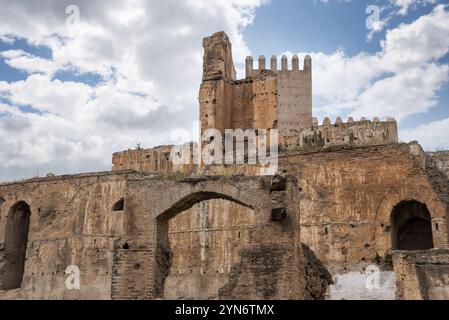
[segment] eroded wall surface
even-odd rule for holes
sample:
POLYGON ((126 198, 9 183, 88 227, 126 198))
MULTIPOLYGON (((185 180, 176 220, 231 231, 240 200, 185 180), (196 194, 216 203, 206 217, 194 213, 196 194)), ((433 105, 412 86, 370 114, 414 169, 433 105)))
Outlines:
POLYGON ((442 172, 449 178, 449 151, 439 151, 437 152, 429 152, 429 155, 433 158, 436 165, 438 169, 442 172))
POLYGON ((259 59, 258 69, 253 69, 253 58, 247 57, 246 63, 246 78, 242 80, 235 80, 235 73, 225 71, 235 68, 232 60, 231 45, 228 38, 222 33, 217 33, 203 40, 204 53, 203 62, 203 79, 200 89, 199 96, 201 131, 204 132, 208 129, 216 129, 223 133, 225 129, 268 129, 275 128, 283 132, 290 129, 297 129, 310 127, 312 123, 312 99, 311 60, 309 56, 305 57, 303 69, 299 70, 299 60, 297 56, 292 57, 292 68, 288 70, 287 57, 282 58, 281 69, 277 68, 276 58, 272 56, 270 69, 266 67, 266 61, 262 55, 259 59))
MULTIPOLYGON (((180 297, 197 293, 195 288, 202 285, 198 275, 215 273, 204 286, 213 294, 218 291, 217 298, 244 299, 297 299, 305 296, 304 270, 302 265, 298 223, 299 216, 296 187, 292 182, 287 183, 284 190, 273 189, 273 181, 256 177, 232 177, 228 182, 215 178, 195 178, 177 181, 152 178, 128 180, 127 187, 125 231, 114 255, 112 286, 112 298, 117 299, 150 298, 160 298, 172 295, 180 297), (226 261, 226 253, 236 254, 227 248, 223 250, 224 243, 214 240, 213 231, 209 231, 210 247, 221 245, 221 250, 209 258, 200 256, 209 248, 201 248, 195 238, 202 233, 190 228, 184 232, 187 236, 182 253, 172 245, 183 237, 178 233, 170 232, 170 224, 176 225, 176 221, 191 221, 196 217, 183 217, 184 211, 193 209, 196 204, 217 198, 230 201, 254 210, 254 224, 239 235, 247 238, 240 243, 239 258, 232 256, 226 261), (186 278, 193 286, 189 292, 183 293, 173 288, 177 272, 188 273, 191 269, 193 277, 186 278), (230 271, 216 276, 217 269, 231 267, 230 271), (276 214, 280 208, 286 213, 282 218, 276 214), (220 282, 227 277, 226 283, 220 282)), ((231 211, 215 217, 226 218, 228 223, 244 213, 231 211)), ((227 230, 220 230, 219 235, 226 235, 227 230)), ((238 232, 231 231, 232 235, 238 238, 238 232)), ((224 221, 217 221, 218 225, 224 225, 224 221)), ((201 291, 202 297, 209 293, 201 291)), ((194 227, 202 222, 195 222, 194 227)))
POLYGON ((449 250, 434 249, 423 251, 395 251, 392 253, 397 281, 397 298, 405 300, 419 300, 423 299, 438 300, 449 300, 449 250))
POLYGON ((380 145, 393 144, 398 143, 398 134, 396 121, 392 118, 385 121, 380 121, 376 117, 373 121, 367 120, 354 121, 351 119, 347 122, 343 122, 339 118, 335 123, 331 123, 327 117, 320 126, 316 123, 312 126, 295 130, 289 130, 282 133, 280 143, 283 149, 288 150, 296 150, 301 149, 305 150, 327 148, 337 146, 357 146, 380 145))
POLYGON ((172 263, 165 283, 164 297, 171 299, 196 299, 200 298, 207 299, 218 299, 218 289, 224 286, 228 281, 229 275, 233 266, 240 262, 240 250, 249 244, 251 231, 256 225, 254 210, 231 201, 220 199, 214 199, 201 202, 181 213, 169 221, 168 239, 172 257, 172 263))
POLYGON ((426 205, 431 215, 433 240, 436 248, 448 248, 447 218, 448 214, 447 191, 444 186, 444 181, 434 178, 422 163, 420 155, 413 153, 414 145, 402 144, 392 144, 387 146, 377 146, 315 152, 281 157, 281 168, 289 173, 297 175, 303 195, 301 202, 301 240, 311 248, 322 262, 326 265, 333 275, 335 284, 330 287, 330 298, 355 298, 353 290, 366 292, 363 296, 392 297, 394 290, 391 273, 392 265, 385 265, 383 261, 392 247, 392 231, 390 216, 395 206, 402 201, 414 199, 426 205), (384 293, 364 289, 363 280, 367 278, 366 269, 370 264, 380 268, 384 293))
MULTIPOLYGON (((322 288, 327 286, 314 279, 308 282, 307 274, 315 274, 314 269, 306 271, 299 264, 293 269, 290 261, 301 261, 300 241, 307 245, 331 276, 333 281, 326 293, 330 299, 348 299, 357 296, 372 299, 391 299, 402 286, 395 260, 388 259, 392 244, 392 230, 390 215, 397 204, 405 200, 415 200, 426 205, 430 213, 433 242, 436 248, 447 248, 448 180, 441 172, 427 166, 425 155, 416 143, 353 147, 334 147, 311 151, 283 153, 280 157, 279 173, 294 177, 288 188, 280 181, 246 177, 193 178, 180 181, 132 172, 121 172, 49 178, 0 186, 1 238, 3 244, 7 217, 12 207, 19 201, 25 201, 31 208, 29 240, 22 288, 1 293, 1 298, 149 298, 162 297, 241 298, 303 296, 323 297, 322 288), (65 268, 73 263, 81 268, 81 291, 67 290, 65 268), (380 291, 365 290, 363 286, 372 265, 380 271, 380 291), (301 291, 299 283, 294 292, 291 286, 293 279, 307 282, 310 289, 301 291), (114 204, 124 197, 123 211, 112 211, 114 204), (237 200, 209 198, 211 193, 218 193, 237 200), (290 197, 293 184, 297 190, 297 201, 290 197), (158 230, 166 230, 162 241, 158 230), (163 222, 157 217, 165 212, 163 222), (300 217, 296 225, 294 217, 300 217), (296 279, 292 271, 298 272, 296 279)), ((440 282, 430 272, 431 266, 428 280, 429 292, 440 282)), ((427 297, 437 297, 435 292, 427 297)))
POLYGON ((0 298, 41 299, 110 299, 110 292, 114 242, 123 230, 123 211, 112 211, 113 204, 125 196, 125 180, 134 174, 129 172, 115 173, 90 174, 32 180, 21 183, 0 185, 0 194, 4 201, 0 206, 0 274, 3 275, 5 264, 4 249, 6 224, 10 210, 18 201, 24 201, 29 205, 31 213, 28 236, 25 267, 21 289, 0 291, 0 298), (80 268, 80 290, 69 290, 65 284, 67 278, 66 269, 70 264, 80 268))
MULTIPOLYGON (((295 152, 286 152, 280 155, 280 172, 296 175, 301 193, 301 241, 309 246, 316 256, 328 269, 332 275, 334 284, 330 286, 326 296, 330 299, 352 299, 356 298, 377 299, 392 299, 396 297, 396 280, 392 262, 388 252, 393 248, 392 237, 392 228, 390 217, 395 206, 402 201, 415 200, 426 205, 431 216, 431 224, 434 247, 447 248, 448 180, 440 171, 430 168, 423 150, 417 143, 403 144, 390 143, 385 145, 359 146, 331 146, 308 151, 308 148, 295 152), (372 268, 378 268, 380 288, 371 289, 365 287, 372 268)), ((236 217, 236 212, 232 212, 220 199, 214 204, 205 208, 202 215, 236 217)), ((183 213, 184 219, 190 220, 197 214, 190 210, 183 213)), ((224 256, 226 250, 221 246, 211 256, 224 256)), ((194 247, 196 242, 195 237, 183 243, 188 247, 194 247)), ((380 124, 386 131, 391 124, 386 122, 380 124)), ((195 234, 199 221, 195 227, 191 227, 189 233, 195 234)), ((214 172, 210 167, 208 173, 221 175, 219 170, 214 172)), ((175 228, 188 225, 183 222, 175 228)), ((245 171, 245 174, 255 174, 255 172, 245 171)), ((373 124, 366 122, 362 126, 373 124)))
POLYGON ((273 181, 256 177, 234 177, 227 181, 214 178, 202 178, 186 180, 169 180, 156 176, 145 176, 130 171, 124 172, 90 174, 29 180, 19 183, 1 185, 0 286, 14 267, 7 263, 5 233, 8 221, 17 214, 14 209, 18 203, 26 203, 31 213, 26 249, 25 267, 20 288, 0 291, 0 299, 112 299, 197 298, 234 298, 275 299, 300 298, 305 295, 304 270, 301 266, 301 250, 299 236, 296 186, 289 181, 283 190, 272 190, 273 181), (79 268, 80 284, 79 291, 67 285, 68 266, 79 268), (206 200, 209 206, 229 211, 227 215, 203 206, 206 200), (273 215, 273 209, 282 209, 286 216, 273 215), (203 214, 210 209, 217 215, 203 214), (186 211, 191 211, 195 215, 182 214, 186 211), (266 259, 261 266, 258 259, 266 259))

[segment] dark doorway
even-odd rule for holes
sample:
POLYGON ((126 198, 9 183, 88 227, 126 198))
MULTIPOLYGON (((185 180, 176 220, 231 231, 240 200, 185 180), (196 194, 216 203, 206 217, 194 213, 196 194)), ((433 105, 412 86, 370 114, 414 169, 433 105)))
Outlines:
POLYGON ((392 240, 393 248, 399 250, 425 250, 433 248, 433 241, 431 221, 431 217, 426 205, 415 200, 410 200, 408 201, 403 201, 394 207, 391 215, 392 235, 392 240))
POLYGON ((30 208, 27 203, 20 201, 13 206, 10 211, 7 218, 6 225, 4 252, 4 264, 2 272, 1 287, 2 290, 9 290, 19 288, 21 287, 24 271, 26 251, 28 236, 29 222, 31 213, 30 208))

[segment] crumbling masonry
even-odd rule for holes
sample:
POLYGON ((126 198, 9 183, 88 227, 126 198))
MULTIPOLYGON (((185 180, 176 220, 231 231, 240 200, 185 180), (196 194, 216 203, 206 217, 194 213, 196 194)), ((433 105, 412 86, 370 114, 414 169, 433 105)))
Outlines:
POLYGON ((449 299, 449 249, 448 226, 449 200, 449 152, 426 153, 417 142, 399 143, 395 119, 337 120, 333 123, 326 117, 320 125, 312 116, 312 60, 307 56, 300 65, 298 56, 293 56, 289 70, 287 57, 282 57, 280 71, 275 57, 271 57, 269 70, 264 57, 258 58, 258 68, 254 69, 252 57, 246 58, 246 79, 237 80, 232 58, 231 45, 225 33, 220 32, 204 39, 203 79, 199 96, 201 131, 213 128, 223 133, 225 129, 279 129, 279 171, 273 176, 258 176, 255 165, 175 165, 170 158, 171 146, 124 151, 113 154, 112 171, 42 178, 0 184, 0 299, 154 299, 158 298, 231 299, 449 299), (68 266, 76 266, 80 272, 80 290, 66 286, 68 266))

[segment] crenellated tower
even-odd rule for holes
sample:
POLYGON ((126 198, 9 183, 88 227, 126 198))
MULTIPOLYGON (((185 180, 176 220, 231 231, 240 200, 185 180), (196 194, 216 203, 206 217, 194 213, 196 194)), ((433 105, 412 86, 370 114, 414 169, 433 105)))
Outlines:
POLYGON ((215 128, 222 132, 226 129, 278 129, 280 133, 293 129, 312 127, 312 92, 311 59, 309 55, 305 57, 302 70, 300 68, 298 55, 293 55, 291 63, 291 69, 288 68, 287 56, 283 56, 281 60, 281 68, 277 67, 277 58, 273 55, 270 60, 270 68, 266 69, 266 60, 264 56, 260 56, 258 60, 258 69, 253 68, 253 57, 247 57, 245 63, 246 79, 236 80, 235 70, 232 58, 231 45, 227 36, 224 32, 218 32, 203 40, 204 53, 203 62, 203 79, 200 89, 199 99, 201 128, 202 132, 209 128, 215 128))
MULTIPOLYGON (((284 55, 282 55, 280 69, 278 68, 277 57, 273 55, 270 60, 270 71, 276 75, 277 89, 277 128, 282 132, 292 129, 298 129, 310 127, 312 123, 312 72, 311 74, 312 63, 310 55, 305 56, 302 70, 300 68, 298 55, 293 55, 291 62, 291 69, 288 68, 288 58, 284 55)), ((266 61, 264 56, 260 56, 258 60, 258 69, 254 69, 253 62, 253 58, 249 56, 245 62, 245 71, 246 79, 255 79, 266 71, 266 61)))

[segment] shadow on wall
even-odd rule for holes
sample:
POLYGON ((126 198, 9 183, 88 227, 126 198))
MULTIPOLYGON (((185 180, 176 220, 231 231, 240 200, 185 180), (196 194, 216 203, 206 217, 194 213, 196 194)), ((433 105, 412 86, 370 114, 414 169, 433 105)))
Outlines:
POLYGON ((239 250, 249 243, 250 230, 254 222, 254 209, 235 200, 219 194, 196 193, 183 199, 181 203, 175 204, 170 210, 159 217, 159 244, 160 256, 165 258, 158 261, 161 274, 164 278, 162 292, 165 299, 218 299, 218 289, 227 283, 232 266, 240 260, 239 250))
POLYGON ((30 217, 31 213, 29 205, 23 201, 21 201, 13 205, 7 217, 3 257, 3 264, 2 269, 0 272, 0 290, 10 290, 20 288, 22 283, 26 257, 26 249, 28 238, 28 233, 30 217))
POLYGON ((394 207, 391 215, 392 237, 392 243, 393 249, 400 250, 425 250, 434 248, 432 232, 431 217, 426 205, 415 200, 411 200, 407 201, 403 201, 394 207))
POLYGON ((315 255, 313 251, 306 245, 302 243, 302 251, 303 257, 305 264, 306 288, 306 293, 310 296, 305 296, 305 299, 324 300, 327 289, 329 285, 333 284, 332 276, 326 268, 321 262, 315 255))

